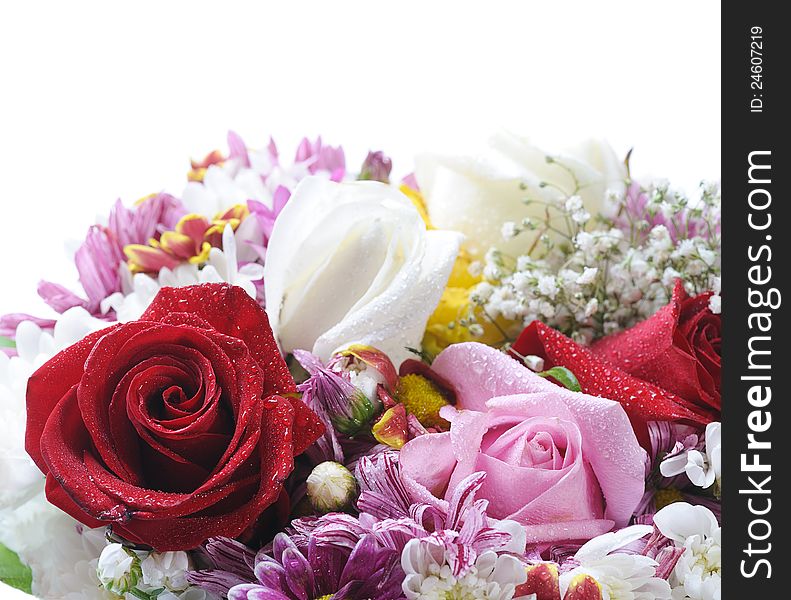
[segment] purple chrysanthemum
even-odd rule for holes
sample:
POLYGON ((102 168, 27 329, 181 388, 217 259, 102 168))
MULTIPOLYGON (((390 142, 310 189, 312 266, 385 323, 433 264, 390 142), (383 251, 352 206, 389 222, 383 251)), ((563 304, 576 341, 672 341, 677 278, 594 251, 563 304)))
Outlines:
POLYGON ((363 598, 374 600, 395 600, 402 598, 401 585, 404 575, 400 565, 400 553, 379 544, 372 535, 364 535, 350 548, 320 542, 315 538, 296 535, 292 538, 284 533, 278 533, 270 547, 260 551, 253 559, 251 551, 240 551, 237 543, 230 540, 214 540, 213 555, 226 554, 216 564, 224 568, 190 573, 187 578, 194 584, 232 600, 312 600, 328 597, 338 600, 349 600, 363 598))

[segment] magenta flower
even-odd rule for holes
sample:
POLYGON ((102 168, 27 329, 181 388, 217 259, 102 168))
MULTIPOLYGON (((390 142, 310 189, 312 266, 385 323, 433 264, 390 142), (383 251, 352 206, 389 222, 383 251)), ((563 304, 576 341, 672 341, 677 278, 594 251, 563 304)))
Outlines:
POLYGON ((345 156, 342 148, 323 145, 320 135, 314 142, 310 142, 307 138, 304 137, 297 150, 295 158, 295 162, 300 163, 306 163, 310 174, 314 174, 320 171, 326 171, 330 173, 330 178, 334 181, 341 181, 345 174, 345 156))
POLYGON ((45 281, 40 282, 37 290, 42 299, 57 312, 62 313, 75 306, 81 306, 94 315, 99 315, 101 301, 111 294, 121 290, 120 266, 124 261, 124 256, 113 232, 108 228, 95 225, 90 228, 85 240, 75 253, 75 262, 79 276, 79 280, 88 298, 82 298, 61 285, 45 281))
POLYGON ((280 213, 286 205, 292 193, 285 187, 281 185, 277 187, 273 195, 273 206, 270 208, 261 202, 254 200, 248 200, 247 205, 250 212, 257 220, 263 234, 263 245, 265 247, 269 240, 276 220, 280 213))
POLYGON ((60 314, 75 306, 80 306, 99 317, 101 301, 108 296, 121 290, 120 266, 125 260, 123 249, 128 244, 145 244, 152 238, 158 239, 162 232, 171 229, 186 212, 180 201, 169 194, 161 193, 149 197, 131 209, 126 207, 118 200, 111 210, 106 227, 95 225, 90 228, 85 240, 74 255, 80 282, 88 299, 82 298, 61 285, 45 281, 39 283, 38 292, 44 301, 60 314))

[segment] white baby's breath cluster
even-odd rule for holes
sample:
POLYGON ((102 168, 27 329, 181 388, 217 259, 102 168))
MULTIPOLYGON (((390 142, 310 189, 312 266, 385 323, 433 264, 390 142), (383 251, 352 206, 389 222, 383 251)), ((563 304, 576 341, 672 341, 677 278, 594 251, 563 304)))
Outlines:
POLYGON ((545 202, 526 197, 523 202, 543 204, 544 218, 503 223, 501 231, 505 241, 525 235, 527 251, 517 257, 491 247, 481 266, 484 281, 473 290, 470 298, 490 320, 511 325, 503 328, 506 339, 534 320, 543 321, 583 343, 628 327, 653 314, 669 300, 676 280, 681 279, 690 294, 714 291, 708 306, 715 314, 721 311, 720 216, 721 198, 719 186, 702 183, 697 196, 690 198, 661 182, 643 188, 627 180, 624 192, 607 192, 606 213, 614 216, 592 215, 586 210, 578 190, 571 190, 556 202, 545 202))

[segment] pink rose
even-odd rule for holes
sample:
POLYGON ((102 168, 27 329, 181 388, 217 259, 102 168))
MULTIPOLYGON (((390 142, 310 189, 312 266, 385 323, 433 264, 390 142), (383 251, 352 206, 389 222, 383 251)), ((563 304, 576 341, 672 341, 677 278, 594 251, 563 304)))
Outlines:
POLYGON ((622 406, 617 402, 567 390, 540 377, 507 355, 479 343, 463 343, 446 348, 436 359, 431 368, 455 386, 458 400, 455 409, 447 406, 441 414, 451 422, 450 432, 422 435, 405 444, 400 453, 401 473, 409 490, 418 500, 446 508, 455 486, 473 472, 484 471, 487 475, 478 497, 489 500, 488 514, 494 518, 515 520, 525 525, 529 543, 535 544, 588 539, 627 524, 644 492, 644 455, 622 406))

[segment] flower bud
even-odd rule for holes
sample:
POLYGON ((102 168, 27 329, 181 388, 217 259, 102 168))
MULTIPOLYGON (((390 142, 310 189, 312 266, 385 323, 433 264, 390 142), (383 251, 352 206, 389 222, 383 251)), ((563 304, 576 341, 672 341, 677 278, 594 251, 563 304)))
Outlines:
POLYGON ((370 180, 379 181, 385 183, 389 183, 389 177, 392 167, 392 161, 382 151, 369 152, 362 166, 358 179, 361 180, 370 180))
POLYGON ((336 462, 326 461, 316 466, 306 480, 308 496, 314 509, 321 513, 325 513, 342 510, 351 504, 357 493, 357 482, 353 474, 344 466, 336 462))
POLYGON ((106 546, 102 551, 97 564, 97 575, 100 582, 107 591, 121 595, 136 587, 141 575, 140 559, 134 551, 125 547, 119 543, 113 543, 106 546))

